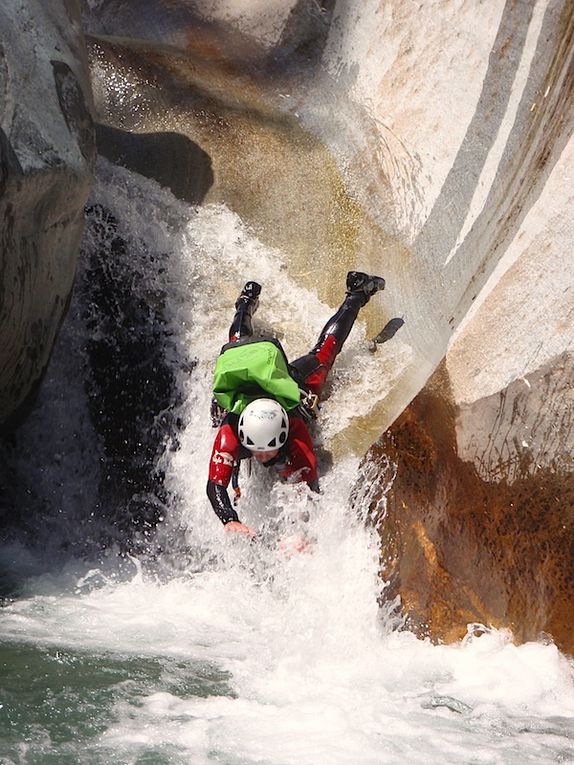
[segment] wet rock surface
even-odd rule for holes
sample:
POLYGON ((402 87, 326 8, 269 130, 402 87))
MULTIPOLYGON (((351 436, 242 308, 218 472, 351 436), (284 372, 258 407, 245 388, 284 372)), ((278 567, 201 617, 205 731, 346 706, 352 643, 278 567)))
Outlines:
POLYGON ((91 91, 77 4, 73 2, 44 3, 28 1, 3 3, 0 13, 2 40, 0 49, 0 426, 4 432, 11 430, 29 409, 45 372, 57 332, 69 301, 83 226, 83 206, 90 187, 95 151, 95 141, 91 113, 91 91))
MULTIPOLYGON (((377 526, 381 541, 381 577, 389 582, 383 596, 390 601, 399 595, 406 626, 422 636, 438 642, 462 639, 470 623, 510 628, 518 642, 550 637, 564 652, 574 653, 571 625, 574 618, 574 580, 571 574, 574 564, 574 475, 558 457, 542 466, 528 460, 514 461, 510 472, 508 460, 501 454, 499 462, 491 465, 488 473, 458 455, 456 412, 444 365, 364 460, 356 497, 368 504, 368 521, 377 526), (391 484, 385 496, 379 487, 391 484)), ((474 404, 477 423, 505 396, 497 395, 498 402, 487 400, 474 404)))
POLYGON ((133 133, 97 124, 96 129, 98 152, 114 163, 157 181, 162 187, 169 188, 178 199, 194 204, 201 204, 214 180, 211 162, 209 155, 185 136, 174 132, 152 133, 133 133))

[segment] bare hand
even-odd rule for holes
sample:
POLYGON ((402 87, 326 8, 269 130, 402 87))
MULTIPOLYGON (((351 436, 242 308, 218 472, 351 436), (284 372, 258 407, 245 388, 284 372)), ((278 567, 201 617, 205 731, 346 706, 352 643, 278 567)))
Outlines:
POLYGON ((246 535, 251 539, 255 537, 257 533, 253 529, 238 521, 231 521, 224 525, 225 531, 229 533, 237 533, 246 535))
POLYGON ((288 558, 289 558, 302 553, 311 553, 314 545, 313 540, 305 536, 299 536, 295 535, 281 540, 278 545, 279 550, 288 558))

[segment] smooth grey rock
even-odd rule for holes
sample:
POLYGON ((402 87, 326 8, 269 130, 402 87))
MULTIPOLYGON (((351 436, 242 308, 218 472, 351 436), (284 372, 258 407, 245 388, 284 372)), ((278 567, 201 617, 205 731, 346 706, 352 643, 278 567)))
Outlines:
POLYGON ((0 429, 11 430, 25 414, 43 377, 58 329, 69 300, 83 227, 83 207, 90 189, 95 151, 91 96, 78 3, 72 0, 50 2, 5 0, 0 8, 1 41, 0 46, 0 429))

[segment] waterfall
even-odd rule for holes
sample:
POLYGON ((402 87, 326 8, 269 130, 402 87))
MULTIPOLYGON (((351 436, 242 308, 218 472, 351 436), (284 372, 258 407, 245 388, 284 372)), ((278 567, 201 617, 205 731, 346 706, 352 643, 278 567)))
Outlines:
POLYGON ((276 331, 291 358, 307 350, 332 308, 291 280, 279 252, 261 243, 238 216, 221 204, 198 208, 179 202, 153 182, 100 160, 75 297, 36 410, 11 450, 19 472, 27 460, 29 494, 14 496, 14 504, 27 500, 36 520, 23 519, 0 549, 4 600, 0 623, 2 674, 0 761, 8 763, 267 763, 275 765, 371 765, 385 763, 509 763, 570 761, 574 756, 574 690, 569 663, 551 643, 512 644, 509 634, 472 624, 466 639, 452 646, 435 646, 399 629, 392 607, 382 611, 376 603, 382 591, 375 534, 361 523, 369 497, 351 499, 359 459, 329 455, 329 445, 363 399, 375 396, 377 367, 362 323, 358 322, 336 364, 329 393, 321 412, 322 495, 312 497, 305 487, 281 485, 256 471, 242 477, 241 516, 261 531, 258 544, 226 537, 204 494, 213 433, 208 417, 213 363, 225 336, 238 290, 249 277, 263 284, 255 331, 276 331), (89 395, 106 388, 94 365, 103 351, 123 380, 142 386, 124 406, 153 401, 157 410, 140 421, 154 438, 130 442, 130 453, 111 447, 110 425, 122 426, 121 407, 102 396, 100 423, 89 395), (292 556, 276 543, 301 531, 315 541, 310 552, 292 556), (141 521, 141 508, 151 507, 160 525, 154 534, 141 521), (135 527, 126 487, 139 480, 135 527), (106 300, 106 311, 94 314, 94 289, 106 300), (138 467, 153 462, 154 480, 146 483, 138 467), (128 311, 137 338, 126 337, 122 320, 128 311), (147 320, 162 334, 151 345, 147 320), (131 545, 111 533, 118 523, 131 545), (172 393, 170 406, 163 406, 166 389, 172 393))

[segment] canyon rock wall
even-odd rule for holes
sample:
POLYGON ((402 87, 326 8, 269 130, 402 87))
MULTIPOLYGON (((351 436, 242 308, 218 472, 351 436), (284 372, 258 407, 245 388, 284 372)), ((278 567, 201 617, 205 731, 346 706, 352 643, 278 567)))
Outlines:
MULTIPOLYGON (((352 103, 363 110, 362 132, 339 110, 333 120, 322 120, 325 139, 346 158, 346 177, 358 200, 394 238, 383 251, 364 252, 361 262, 384 271, 389 283, 385 300, 388 314, 404 318, 405 325, 395 340, 380 350, 399 370, 387 395, 370 413, 386 428, 417 394, 444 355, 476 300, 488 293, 529 245, 534 230, 553 218, 548 231, 560 229, 556 258, 564 260, 563 268, 550 267, 542 284, 517 287, 509 313, 517 316, 514 336, 522 336, 520 355, 509 350, 518 371, 524 357, 533 357, 541 338, 530 330, 532 312, 565 318, 573 296, 566 292, 557 312, 556 292, 572 287, 572 269, 566 268, 566 252, 572 240, 567 222, 571 216, 572 179, 567 171, 539 204, 554 167, 567 151, 574 124, 573 88, 574 10, 569 2, 499 2, 484 4, 440 2, 414 12, 402 3, 337 4, 322 64, 326 73, 317 78, 318 89, 326 82, 345 83, 352 103), (337 119, 345 126, 337 140, 330 132, 337 119), (406 363, 400 360, 401 343, 412 351, 406 363)), ((489 344, 508 336, 503 322, 489 325, 489 344)), ((572 338, 563 331, 553 344, 553 355, 572 346, 572 338)), ((492 390, 500 388, 495 365, 486 367, 480 379, 492 379, 492 390)), ((473 343, 474 365, 479 367, 478 343, 473 343)))
POLYGON ((95 154, 95 141, 91 113, 91 91, 78 5, 72 0, 47 3, 31 0, 6 0, 0 9, 0 95, 0 427, 6 431, 14 427, 27 411, 44 374, 58 329, 69 301, 83 227, 83 207, 89 191, 95 154))
MULTIPOLYGON (((520 640, 548 632, 567 650, 573 650, 564 625, 568 623, 571 490, 572 274, 572 174, 574 7, 566 0, 500 0, 454 4, 445 0, 416 8, 399 0, 340 0, 336 3, 277 0, 269 4, 193 2, 103 0, 89 4, 90 59, 99 120, 108 130, 150 135, 177 134, 203 151, 212 174, 203 199, 228 204, 266 241, 284 250, 291 275, 335 305, 346 269, 355 267, 384 274, 388 282, 383 301, 373 301, 364 313, 373 336, 391 317, 404 322, 398 334, 377 350, 380 386, 360 406, 361 414, 329 441, 333 452, 364 452, 383 430, 386 434, 365 461, 356 496, 369 499, 372 518, 381 525, 381 560, 391 595, 400 594, 410 626, 438 640, 460 637, 469 621, 511 625, 520 640), (386 496, 389 472, 396 477, 386 496)), ((171 163, 174 186, 186 186, 175 163, 171 163)))
POLYGON ((574 532, 574 293, 570 255, 573 238, 574 191, 570 181, 574 147, 572 139, 557 163, 543 191, 480 299, 453 339, 443 364, 364 462, 364 471, 376 485, 389 473, 391 459, 397 477, 386 497, 376 496, 370 505, 374 520, 380 524, 383 575, 389 580, 388 596, 400 595, 408 623, 418 632, 436 640, 457 639, 465 635, 467 623, 510 627, 519 641, 549 636, 567 653, 574 653, 571 625, 574 618, 573 540, 574 532))
MULTIPOLYGON (((98 119, 111 129, 149 136, 168 133, 196 144, 207 157, 213 177, 204 201, 223 201, 242 216, 263 239, 285 251, 292 274, 335 306, 346 269, 354 267, 383 272, 389 282, 384 301, 376 301, 363 313, 373 336, 390 318, 401 317, 405 324, 394 341, 380 348, 381 392, 371 400, 369 410, 333 440, 333 450, 363 452, 416 395, 447 351, 450 340, 530 213, 572 131, 571 97, 572 9, 563 1, 520 2, 466 3, 461 8, 444 1, 413 11, 400 2, 298 2, 279 0, 268 4, 195 2, 177 3, 147 0, 137 6, 124 0, 90 2, 86 18, 98 119)), ((168 157, 167 163, 181 188, 185 183, 180 170, 168 157)))

